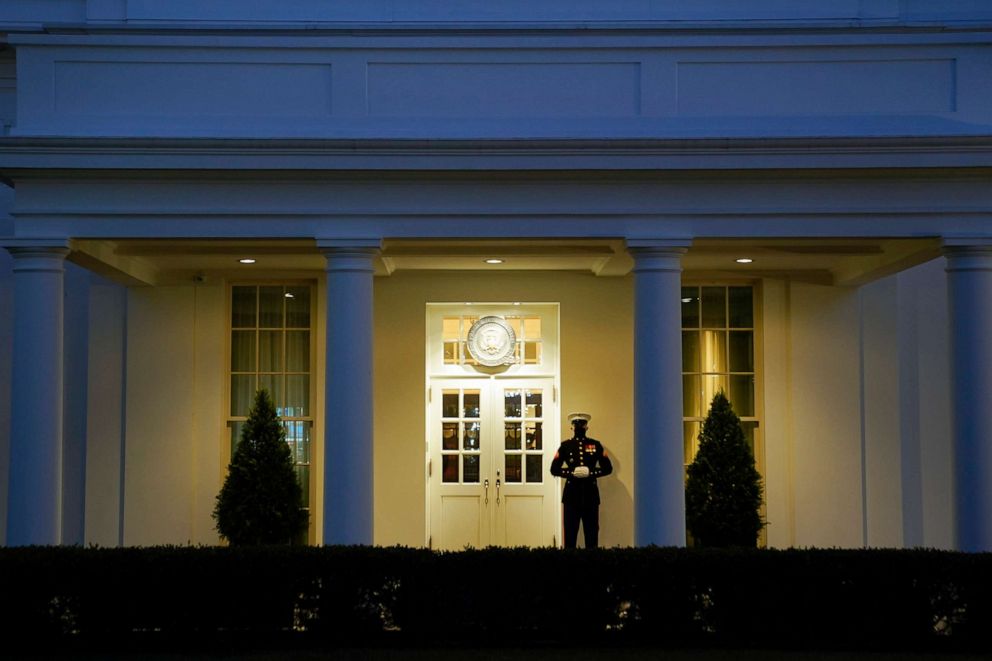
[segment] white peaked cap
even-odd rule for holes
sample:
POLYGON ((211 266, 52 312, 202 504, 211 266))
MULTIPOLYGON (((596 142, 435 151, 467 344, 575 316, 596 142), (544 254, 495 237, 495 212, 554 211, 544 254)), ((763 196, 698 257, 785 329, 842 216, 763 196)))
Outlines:
POLYGON ((576 412, 568 414, 567 419, 570 424, 577 420, 583 420, 588 424, 591 420, 591 415, 586 413, 576 412))

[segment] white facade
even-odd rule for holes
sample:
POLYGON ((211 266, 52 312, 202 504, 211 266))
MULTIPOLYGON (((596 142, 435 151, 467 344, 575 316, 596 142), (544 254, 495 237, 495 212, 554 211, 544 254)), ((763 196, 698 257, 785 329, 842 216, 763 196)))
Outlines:
MULTIPOLYGON (((587 409, 618 470, 602 483, 604 545, 683 544, 683 382, 679 286, 752 286, 755 449, 765 481, 768 546, 919 546, 992 550, 992 223, 992 7, 975 1, 701 2, 406 2, 379 0, 348 9, 322 2, 11 1, 0 6, 0 170, 7 185, 0 193, 0 381, 0 457, 0 533, 8 543, 217 543, 210 515, 230 455, 234 286, 312 286, 307 412, 313 542, 432 545, 431 426, 428 303, 550 304, 557 310, 549 402, 560 431, 570 410, 587 409)), ((496 376, 465 366, 467 378, 496 376)))

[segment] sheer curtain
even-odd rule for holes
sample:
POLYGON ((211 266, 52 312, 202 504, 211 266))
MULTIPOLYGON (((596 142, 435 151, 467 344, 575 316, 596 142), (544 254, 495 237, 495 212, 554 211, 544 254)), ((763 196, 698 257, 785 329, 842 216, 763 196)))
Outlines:
POLYGON ((240 433, 257 389, 268 389, 286 429, 286 435, 305 497, 309 494, 310 439, 313 422, 311 404, 311 285, 232 285, 229 421, 232 453, 240 439, 240 433))
POLYGON ((246 417, 256 389, 268 389, 281 417, 311 417, 310 392, 311 295, 309 286, 258 286, 240 285, 232 287, 231 376, 231 394, 229 415, 233 417, 246 417))

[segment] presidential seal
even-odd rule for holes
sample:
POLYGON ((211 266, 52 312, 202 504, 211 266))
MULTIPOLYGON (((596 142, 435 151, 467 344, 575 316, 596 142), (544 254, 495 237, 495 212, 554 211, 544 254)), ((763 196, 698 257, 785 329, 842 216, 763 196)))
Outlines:
POLYGON ((513 364, 517 362, 515 355, 516 340, 514 331, 504 318, 495 316, 486 316, 477 320, 470 328, 467 337, 467 347, 470 354, 480 365, 490 367, 513 364))

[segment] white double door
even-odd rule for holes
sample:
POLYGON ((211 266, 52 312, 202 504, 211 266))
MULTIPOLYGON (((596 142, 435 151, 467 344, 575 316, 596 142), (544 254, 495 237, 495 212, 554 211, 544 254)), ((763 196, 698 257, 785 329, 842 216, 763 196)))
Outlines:
POLYGON ((558 417, 553 379, 544 378, 511 378, 488 377, 472 379, 441 378, 432 380, 429 423, 430 483, 430 543, 434 549, 453 550, 491 546, 552 546, 559 540, 559 513, 557 480, 549 474, 551 460, 558 446, 558 417))

